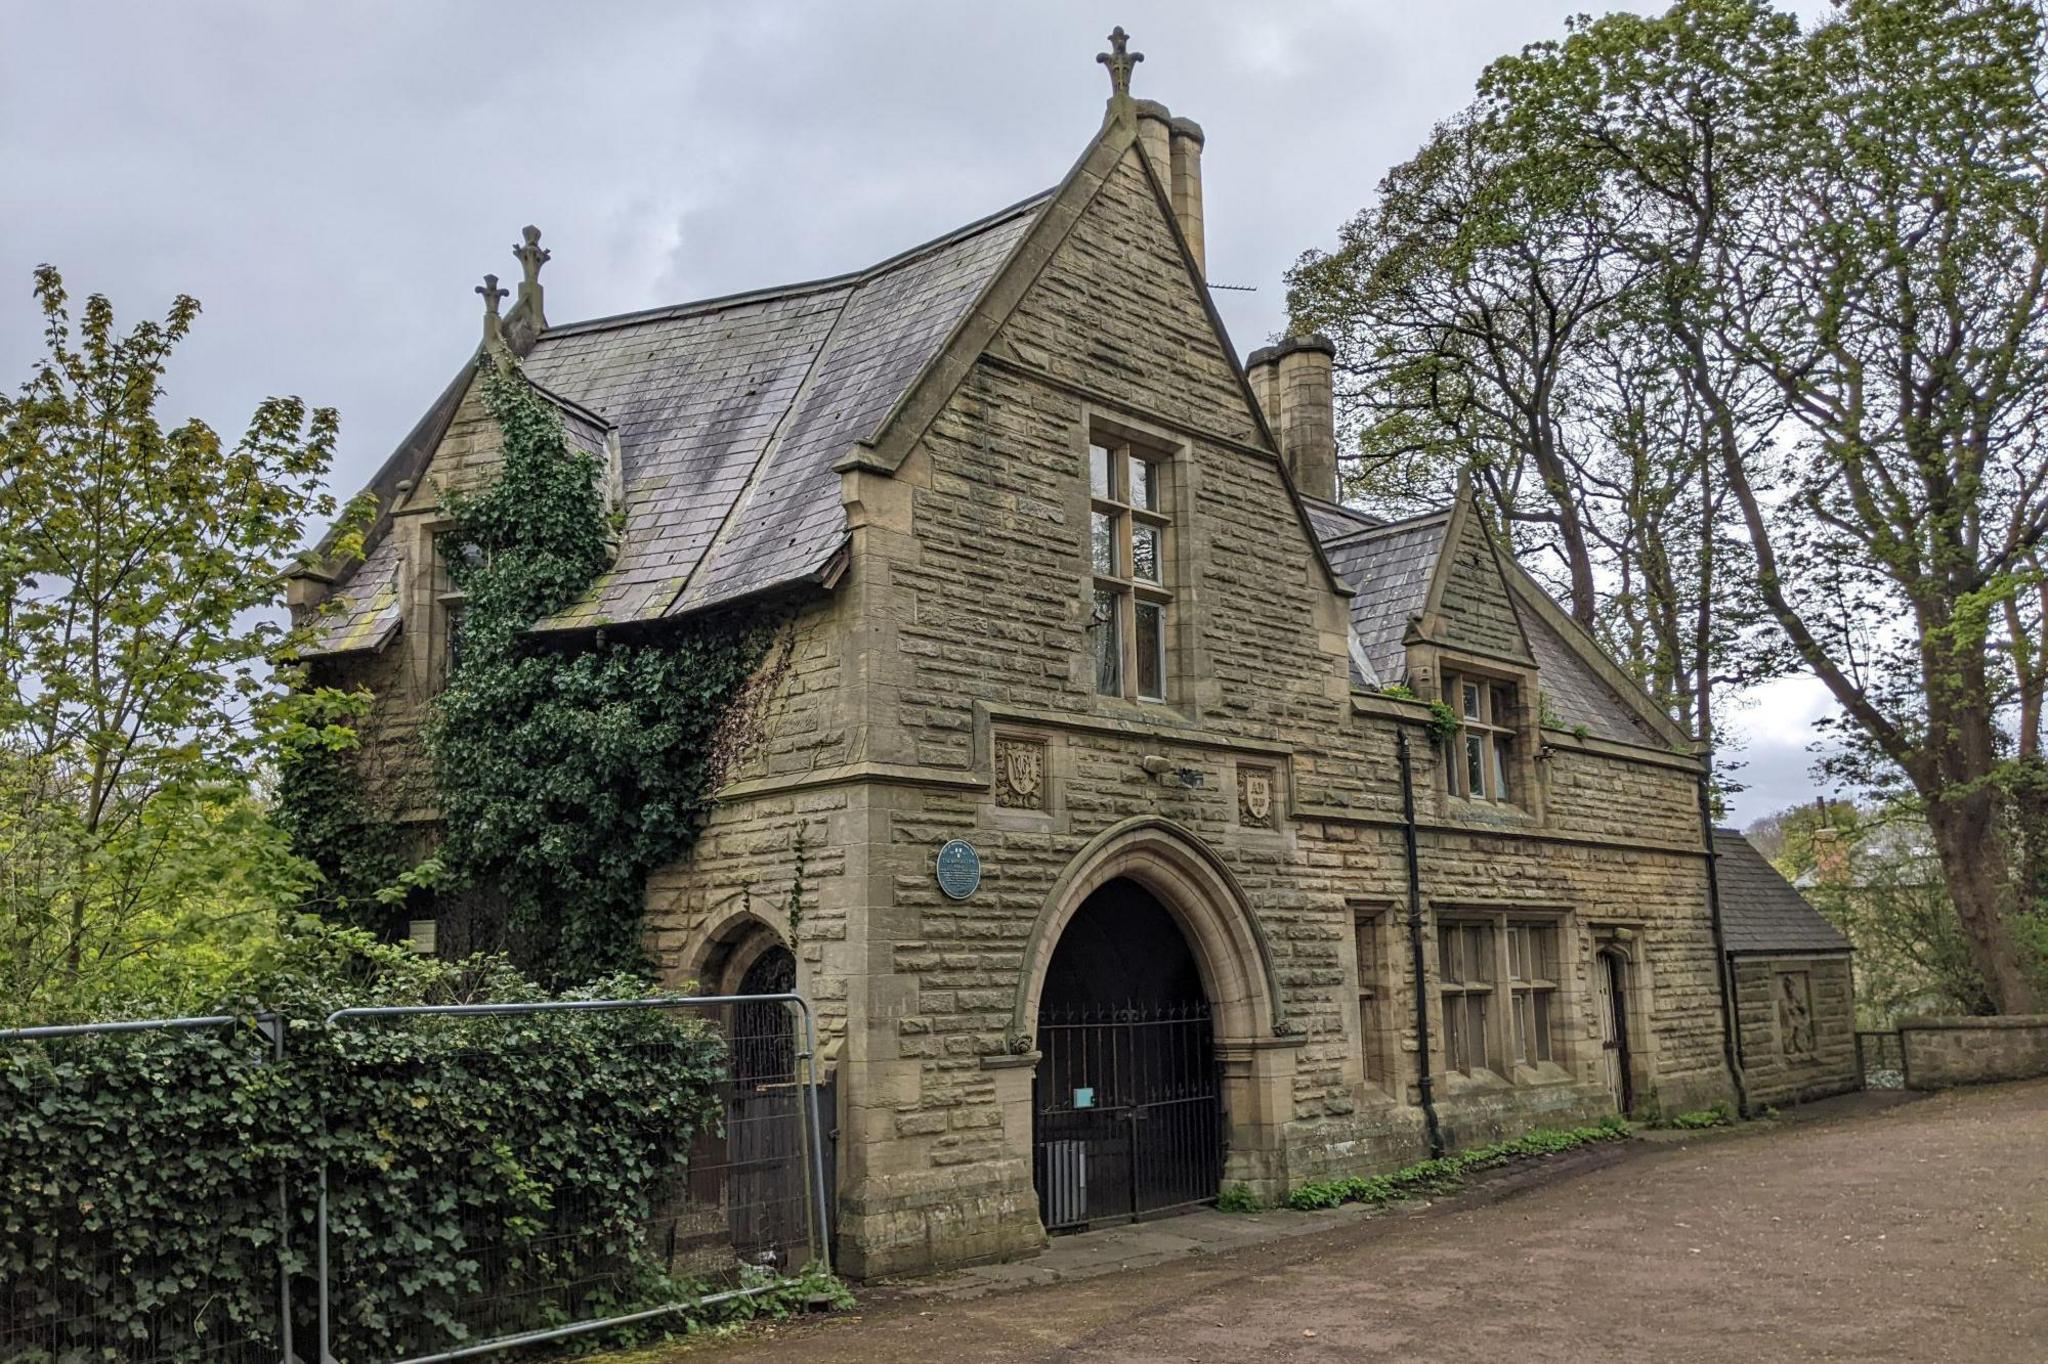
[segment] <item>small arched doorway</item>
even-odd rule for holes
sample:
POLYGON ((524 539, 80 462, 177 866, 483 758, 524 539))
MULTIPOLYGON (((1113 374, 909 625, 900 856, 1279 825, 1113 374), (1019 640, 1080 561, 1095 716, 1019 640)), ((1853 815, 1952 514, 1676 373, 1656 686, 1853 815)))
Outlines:
POLYGON ((1634 1110, 1633 1073, 1629 1026, 1631 1008, 1628 958, 1618 947, 1608 946, 1597 953, 1595 969, 1596 1012, 1601 1034, 1601 1065, 1604 1079, 1619 1112, 1625 1115, 1634 1110))
POLYGON ((1198 962, 1175 916, 1137 881, 1117 877, 1091 892, 1061 930, 1039 990, 1036 1041, 1041 1055, 1034 1081, 1033 1164, 1041 1217, 1048 1231, 1057 1232, 1183 1210, 1216 1199, 1223 1166, 1223 1120, 1211 1008, 1198 962))

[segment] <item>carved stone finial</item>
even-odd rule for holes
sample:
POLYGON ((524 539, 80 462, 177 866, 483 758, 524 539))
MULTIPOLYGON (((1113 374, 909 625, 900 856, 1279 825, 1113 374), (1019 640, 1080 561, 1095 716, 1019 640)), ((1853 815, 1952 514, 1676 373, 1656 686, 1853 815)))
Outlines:
POLYGON ((475 292, 484 297, 488 317, 494 319, 499 316, 500 303, 510 292, 498 286, 498 277, 494 274, 487 274, 483 277, 484 283, 476 288, 475 292))
POLYGON ((541 232, 536 226, 528 225, 522 229, 523 244, 515 245, 512 253, 521 264, 524 273, 523 286, 527 289, 538 287, 540 269, 551 257, 551 251, 539 246, 541 232))
POLYGON ((1127 51, 1129 37, 1119 24, 1108 37, 1113 51, 1098 54, 1097 61, 1108 68, 1112 82, 1112 98, 1129 98, 1132 70, 1135 65, 1144 59, 1143 54, 1127 51))

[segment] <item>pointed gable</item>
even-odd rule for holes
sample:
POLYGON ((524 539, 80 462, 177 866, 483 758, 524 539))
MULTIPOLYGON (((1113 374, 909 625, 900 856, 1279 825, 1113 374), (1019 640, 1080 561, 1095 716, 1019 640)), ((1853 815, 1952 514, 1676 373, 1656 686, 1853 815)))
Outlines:
POLYGON ((1436 642, 1475 655, 1526 663, 1534 662, 1508 589, 1496 550, 1468 494, 1453 509, 1444 551, 1438 562, 1427 610, 1434 617, 1436 642))
POLYGON ((1201 292, 1171 220, 1170 210, 1135 141, 1126 145, 1002 329, 997 345, 1035 369, 1082 388, 1146 408, 1199 429, 1214 429, 1219 412, 1231 414, 1230 427, 1216 433, 1252 445, 1268 445, 1231 353, 1201 292))

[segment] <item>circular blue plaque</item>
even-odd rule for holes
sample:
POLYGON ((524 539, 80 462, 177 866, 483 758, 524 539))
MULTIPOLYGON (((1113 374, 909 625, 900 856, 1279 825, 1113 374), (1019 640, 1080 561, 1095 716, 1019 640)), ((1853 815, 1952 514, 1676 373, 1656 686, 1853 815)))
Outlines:
POLYGON ((939 887, 950 899, 963 900, 973 895, 980 885, 982 872, 981 860, 975 848, 965 840, 955 838, 944 844, 937 855, 936 874, 939 887))

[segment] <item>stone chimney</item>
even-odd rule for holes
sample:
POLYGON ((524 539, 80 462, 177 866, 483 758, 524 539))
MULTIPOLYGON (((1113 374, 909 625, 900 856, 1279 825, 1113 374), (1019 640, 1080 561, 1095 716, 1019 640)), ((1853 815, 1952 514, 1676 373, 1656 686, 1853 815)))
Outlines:
POLYGON ((1297 489, 1304 495, 1328 501, 1337 499, 1337 470, 1333 402, 1334 343, 1321 334, 1298 336, 1254 352, 1247 361, 1248 377, 1297 489))
POLYGON ((1191 250, 1197 267, 1206 282, 1206 265, 1201 170, 1204 136, 1201 127, 1191 119, 1175 118, 1169 122, 1171 164, 1170 195, 1173 209, 1191 250))

